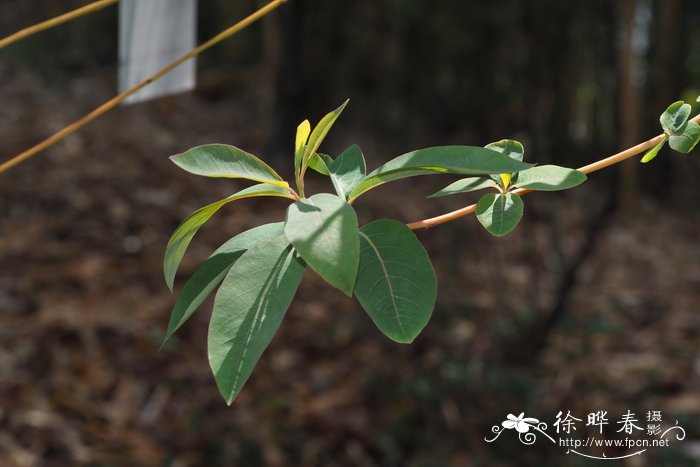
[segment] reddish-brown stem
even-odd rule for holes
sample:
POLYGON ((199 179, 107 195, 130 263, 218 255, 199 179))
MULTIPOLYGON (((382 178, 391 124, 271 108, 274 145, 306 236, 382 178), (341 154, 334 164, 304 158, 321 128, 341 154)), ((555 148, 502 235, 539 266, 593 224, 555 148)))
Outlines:
MULTIPOLYGON (((644 142, 613 155, 577 169, 584 173, 588 174, 616 164, 635 156, 650 149, 659 143, 666 137, 662 134, 644 142)), ((476 203, 439 216, 438 216, 406 224, 411 229, 427 229, 443 223, 451 221, 475 212, 476 208, 476 203)), ((528 193, 533 190, 517 189, 512 192, 519 195, 528 193)), ((699 115, 690 120, 696 122, 700 122, 700 115, 699 115)))
POLYGON ((288 186, 288 190, 292 196, 294 200, 294 201, 298 201, 300 198, 299 194, 290 186, 289 188, 288 186))

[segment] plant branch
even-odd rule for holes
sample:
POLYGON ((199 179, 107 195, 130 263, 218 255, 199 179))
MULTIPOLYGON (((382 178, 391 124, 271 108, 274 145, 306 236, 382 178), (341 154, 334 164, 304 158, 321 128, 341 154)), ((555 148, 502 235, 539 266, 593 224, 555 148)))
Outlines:
POLYGON ((238 22, 179 58, 150 77, 103 104, 88 114, 64 128, 52 136, 0 165, 0 174, 71 135, 87 124, 114 108, 127 98, 154 81, 162 77, 180 65, 222 41, 232 36, 257 20, 263 17, 288 0, 274 0, 269 3, 244 19, 238 22))
POLYGON ((288 188, 290 195, 291 193, 292 198, 294 201, 298 201, 300 198, 299 194, 290 186, 288 188))
MULTIPOLYGON (((582 167, 577 170, 586 174, 592 173, 605 168, 619 163, 650 149, 659 143, 666 137, 662 134, 644 142, 613 155, 598 161, 582 167)), ((430 228, 456 219, 474 213, 476 209, 476 203, 439 216, 422 220, 407 224, 408 227, 413 230, 430 228)), ((530 192, 533 190, 521 189, 513 190, 514 194, 522 195, 530 192)), ((700 114, 689 120, 697 123, 700 122, 700 114)))
POLYGON ((37 33, 72 20, 95 11, 102 9, 119 1, 120 0, 99 0, 64 14, 23 29, 15 33, 0 40, 0 48, 3 48, 20 40, 37 33))

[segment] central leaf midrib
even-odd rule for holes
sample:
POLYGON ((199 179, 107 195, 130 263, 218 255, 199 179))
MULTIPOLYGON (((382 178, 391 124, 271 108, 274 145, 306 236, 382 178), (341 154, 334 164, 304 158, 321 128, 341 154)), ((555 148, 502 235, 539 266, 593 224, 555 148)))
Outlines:
MULTIPOLYGON (((329 252, 330 251, 335 263, 338 264, 338 258, 336 252, 334 248, 332 248, 333 244, 328 237, 327 230, 324 225, 324 218, 320 215, 321 210, 317 211, 314 211, 314 213, 318 218, 320 222, 321 227, 320 229, 320 233, 328 247, 329 252)), ((308 199, 309 204, 310 204, 314 207, 318 208, 313 202, 312 200, 308 199)))
MULTIPOLYGON (((260 313, 265 304, 268 303, 270 296, 270 291, 284 265, 286 259, 289 254, 286 254, 283 261, 279 262, 277 266, 272 268, 272 274, 262 292, 262 297, 256 310, 250 327, 247 332, 246 339, 244 343, 241 355, 232 386, 232 389, 235 393, 237 384, 241 374, 245 359, 253 333, 260 313)), ((283 257, 281 254, 279 258, 283 257)))
POLYGON ((406 333, 401 320, 399 312, 398 306, 395 300, 393 287, 391 281, 391 277, 388 272, 384 263, 383 259, 375 245, 367 235, 361 231, 357 232, 365 239, 372 249, 377 257, 378 261, 381 266, 384 273, 389 290, 392 304, 401 333, 404 338, 406 337, 406 333))
POLYGON ((505 211, 506 200, 505 195, 499 195, 499 197, 496 202, 500 205, 502 202, 502 206, 497 206, 501 208, 500 209, 500 210, 498 218, 499 223, 498 230, 502 231, 504 223, 505 211))

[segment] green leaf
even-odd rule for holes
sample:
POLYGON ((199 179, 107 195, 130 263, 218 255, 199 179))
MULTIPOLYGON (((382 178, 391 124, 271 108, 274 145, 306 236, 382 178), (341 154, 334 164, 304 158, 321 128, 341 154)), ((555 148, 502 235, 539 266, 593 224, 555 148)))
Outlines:
POLYGON ((181 154, 169 157, 173 162, 184 170, 197 175, 219 178, 241 178, 284 187, 289 186, 271 167, 255 156, 233 146, 218 144, 211 144, 193 148, 181 154))
POLYGON ((516 187, 540 191, 555 191, 568 189, 579 185, 584 182, 587 178, 585 174, 574 169, 567 168, 553 165, 544 165, 535 167, 519 172, 517 179, 514 183, 516 187))
POLYGON ((309 120, 305 120, 300 124, 298 125, 296 134, 295 143, 295 155, 303 156, 304 149, 308 141, 311 129, 309 120))
POLYGON ((681 134, 673 135, 669 136, 669 145, 674 150, 686 154, 693 150, 700 140, 700 125, 693 121, 688 121, 686 126, 681 134))
POLYGON ((498 174, 506 172, 514 172, 530 168, 533 164, 526 164, 494 151, 485 148, 469 146, 439 146, 413 151, 398 157, 381 166, 369 174, 354 188, 349 197, 350 202, 372 188, 387 182, 414 176, 443 173, 474 175, 498 174))
POLYGON ((196 233, 205 222, 224 205, 233 201, 250 197, 267 196, 275 196, 279 197, 292 198, 286 189, 277 186, 266 184, 258 184, 238 192, 228 197, 203 207, 194 212, 183 221, 173 234, 168 243, 165 254, 164 263, 164 273, 166 284, 172 290, 176 272, 189 244, 196 233))
POLYGON ((333 159, 328 155, 320 153, 315 153, 311 158, 309 162, 309 167, 315 171, 323 175, 330 176, 328 166, 333 163, 333 159))
POLYGON ((322 193, 297 201, 288 208, 284 231, 288 239, 308 265, 330 284, 339 289, 347 295, 351 297, 356 278, 359 260, 358 220, 353 208, 336 195, 322 193))
POLYGON ((299 184, 300 173, 305 149, 311 130, 309 120, 305 120, 298 126, 295 141, 295 155, 294 159, 295 177, 295 181, 299 184))
POLYGON ((278 328, 291 302, 303 275, 304 267, 283 235, 278 235, 267 241, 257 244, 246 251, 230 269, 216 295, 208 335, 208 352, 210 365, 221 393, 229 405, 234 400, 251 374, 257 362, 278 328))
POLYGON ((488 188, 497 188, 497 184, 492 180, 479 177, 471 177, 458 180, 442 189, 427 197, 430 198, 434 198, 469 192, 475 191, 488 188))
POLYGON ((313 154, 316 153, 321 144, 335 122, 346 106, 350 99, 348 99, 336 109, 323 117, 314 129, 310 136, 304 152, 301 172, 304 173, 305 169, 308 165, 313 154))
POLYGON ((477 204, 476 211, 476 215, 480 223, 494 236, 502 236, 512 231, 517 225, 521 219, 523 214, 523 203, 519 195, 511 193, 504 194, 488 194, 483 196, 477 204))
POLYGON ((661 142, 656 145, 645 154, 641 160, 642 163, 647 163, 654 159, 658 154, 665 144, 667 140, 665 137, 661 142))
POLYGON ((340 154, 336 160, 331 163, 328 167, 333 184, 338 195, 345 199, 355 186, 360 183, 366 174, 366 166, 364 157, 360 148, 356 145, 352 145, 340 154))
POLYGON ((399 343, 411 343, 429 321, 435 304, 437 287, 435 275, 427 253, 412 231, 402 223, 392 220, 378 220, 360 228, 361 254, 355 294, 365 310, 379 329, 389 338, 399 343))
MULTIPOLYGON (((486 149, 490 149, 505 155, 519 161, 522 161, 524 156, 524 147, 520 142, 508 139, 504 139, 497 142, 491 143, 485 146, 486 149)), ((512 180, 512 172, 505 172, 507 173, 495 174, 490 175, 490 178, 505 189, 507 189, 512 180)))
POLYGON ((519 161, 522 161, 524 156, 524 149, 523 145, 519 142, 514 140, 504 139, 497 142, 491 143, 485 146, 486 149, 490 149, 494 151, 498 152, 519 161))
POLYGON ((283 222, 258 226, 233 237, 216 250, 197 270, 184 285, 174 306, 163 343, 167 341, 173 334, 196 310, 221 282, 235 261, 247 250, 257 244, 268 240, 276 236, 283 235, 283 222))
POLYGON ((667 132, 673 134, 673 133, 682 132, 692 110, 691 106, 682 101, 677 101, 669 106, 660 117, 660 122, 663 129, 667 132))

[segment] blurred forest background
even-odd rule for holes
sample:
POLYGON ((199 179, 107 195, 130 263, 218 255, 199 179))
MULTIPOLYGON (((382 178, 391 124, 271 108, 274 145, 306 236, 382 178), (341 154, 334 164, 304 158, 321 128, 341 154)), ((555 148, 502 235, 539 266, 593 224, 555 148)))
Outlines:
MULTIPOLYGON (((674 100, 694 101, 700 90, 700 8, 695 0, 503 0, 495 2, 382 0, 343 2, 292 0, 272 15, 198 58, 199 86, 194 92, 116 110, 50 150, 0 176, 0 466, 258 466, 576 466, 599 465, 541 440, 528 448, 509 432, 490 445, 483 440, 510 413, 539 418, 551 425, 559 409, 585 419, 586 413, 607 409, 612 425, 625 412, 663 411, 663 424, 685 426, 687 439, 618 463, 627 466, 700 466, 700 213, 698 181, 700 158, 665 151, 649 166, 634 161, 596 174, 581 188, 563 193, 527 195, 525 221, 507 238, 493 239, 470 217, 419 233, 436 265, 440 293, 433 320, 412 346, 391 343, 375 329, 356 301, 345 298, 309 272, 286 319, 240 397, 228 408, 218 394, 205 357, 209 301, 166 348, 158 350, 174 299, 162 282, 162 257, 169 235, 191 211, 243 187, 240 182, 205 179, 180 172, 166 157, 203 143, 228 142, 260 156, 291 176, 293 131, 304 117, 314 122, 349 96, 351 102, 324 146, 333 155, 355 141, 363 148, 370 167, 418 147, 449 144, 483 145, 507 137, 524 142, 528 161, 578 167, 660 133, 658 116, 674 100)), ((117 71, 117 9, 112 7, 0 51, 0 149, 3 161, 56 131, 115 94, 117 71)), ((424 197, 452 180, 448 177, 425 177, 375 190, 356 204, 363 223, 384 216, 412 222, 475 202, 469 195, 425 201, 424 197)), ((200 231, 182 265, 179 285, 218 244, 247 227, 282 218, 285 204, 275 199, 229 205, 200 231)), ((78 0, 3 0, 0 4, 0 37, 85 3, 78 0)), ((200 0, 199 37, 206 39, 262 4, 254 1, 200 0)))

